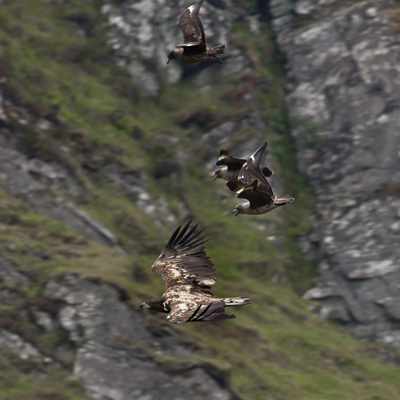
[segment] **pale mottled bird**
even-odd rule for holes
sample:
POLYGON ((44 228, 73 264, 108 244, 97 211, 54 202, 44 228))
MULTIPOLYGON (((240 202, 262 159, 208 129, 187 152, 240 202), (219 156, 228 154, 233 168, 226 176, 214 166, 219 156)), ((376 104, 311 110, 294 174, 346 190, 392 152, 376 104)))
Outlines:
POLYGON ((167 64, 173 59, 188 63, 194 63, 209 60, 213 60, 222 64, 223 63, 217 54, 222 54, 225 52, 226 44, 220 45, 210 48, 207 47, 203 26, 199 16, 199 12, 204 0, 200 0, 197 4, 192 5, 180 14, 178 18, 177 24, 183 35, 183 44, 176 45, 176 48, 168 53, 168 59, 167 64))
POLYGON ((197 225, 190 227, 190 220, 181 231, 181 225, 175 231, 159 257, 152 266, 152 270, 160 274, 165 283, 165 292, 161 298, 148 301, 140 305, 141 310, 149 308, 160 312, 169 313, 167 320, 173 323, 181 323, 197 321, 211 321, 229 319, 236 317, 225 313, 225 307, 246 305, 250 303, 250 299, 245 297, 215 298, 209 287, 215 283, 213 264, 205 252, 203 245, 205 236, 199 237, 202 231, 196 231, 197 225))

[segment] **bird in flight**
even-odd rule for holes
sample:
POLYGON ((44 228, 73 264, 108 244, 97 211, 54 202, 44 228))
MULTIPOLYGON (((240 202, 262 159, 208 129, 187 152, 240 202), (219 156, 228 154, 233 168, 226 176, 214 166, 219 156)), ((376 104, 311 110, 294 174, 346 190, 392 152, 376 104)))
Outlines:
POLYGON ((168 59, 167 64, 173 59, 188 63, 194 63, 209 60, 213 60, 223 64, 223 63, 217 54, 223 54, 226 48, 225 44, 216 46, 211 48, 207 47, 203 26, 199 16, 199 12, 204 0, 200 0, 199 2, 189 7, 180 14, 178 18, 177 24, 183 35, 183 44, 176 45, 176 48, 168 53, 168 59))
POLYGON ((287 196, 280 198, 276 197, 268 181, 262 171, 260 166, 264 156, 265 150, 268 145, 267 140, 263 145, 254 152, 241 168, 238 178, 239 183, 247 189, 241 191, 237 197, 247 199, 248 201, 237 206, 232 212, 236 216, 240 214, 255 215, 264 214, 295 200, 293 197, 287 196))
POLYGON ((250 303, 250 299, 245 297, 215 298, 210 289, 215 282, 213 264, 204 251, 205 236, 200 237, 202 230, 196 231, 197 224, 192 228, 190 220, 183 228, 179 226, 175 231, 162 252, 151 268, 161 276, 165 283, 165 291, 162 297, 145 302, 140 305, 140 310, 147 309, 168 313, 167 321, 174 323, 181 323, 199 321, 212 321, 235 318, 235 316, 225 313, 225 307, 246 305, 250 303))
MULTIPOLYGON (((219 178, 228 181, 226 185, 228 186, 231 191, 237 192, 241 190, 247 188, 238 180, 240 171, 243 166, 247 161, 244 159, 235 158, 231 153, 224 149, 220 149, 220 155, 217 161, 216 166, 223 165, 226 166, 215 171, 214 175, 210 176, 215 180, 219 178)), ((270 177, 275 173, 267 167, 263 167, 261 171, 265 177, 270 177)))

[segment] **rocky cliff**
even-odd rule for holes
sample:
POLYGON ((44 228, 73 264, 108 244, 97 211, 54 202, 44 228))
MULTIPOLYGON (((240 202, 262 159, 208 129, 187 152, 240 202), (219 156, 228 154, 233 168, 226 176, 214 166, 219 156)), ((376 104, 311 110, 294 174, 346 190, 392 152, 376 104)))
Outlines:
POLYGON ((110 286, 88 281, 75 276, 67 275, 60 279, 50 281, 45 288, 45 296, 54 300, 62 301, 64 305, 58 317, 58 322, 69 334, 69 340, 81 343, 74 362, 74 373, 84 384, 90 396, 95 399, 113 398, 111 399, 161 399, 193 398, 230 399, 235 397, 226 387, 225 376, 214 367, 198 360, 195 354, 196 344, 179 337, 172 331, 145 324, 142 315, 125 304, 123 295, 110 286), (174 374, 169 373, 173 368, 174 374))
POLYGON ((397 56, 400 44, 397 24, 400 13, 399 5, 394 2, 368 1, 346 2, 301 1, 297 2, 271 1, 271 12, 279 46, 284 56, 288 80, 286 102, 290 116, 291 132, 296 144, 299 168, 308 178, 315 191, 317 220, 313 232, 302 239, 304 253, 316 251, 321 255, 317 285, 305 294, 305 298, 319 301, 316 311, 321 316, 338 321, 348 330, 359 336, 400 345, 399 323, 400 279, 400 251, 397 245, 400 237, 399 191, 400 173, 400 145, 399 98, 400 68, 397 56))
MULTIPOLYGON (((142 399, 289 399, 312 398, 336 399, 399 398, 398 355, 392 346, 355 340, 329 323, 312 315, 300 296, 310 285, 315 273, 314 260, 321 250, 318 229, 338 227, 321 218, 320 196, 331 198, 311 179, 316 194, 318 219, 314 217, 314 198, 303 177, 298 173, 284 105, 284 77, 268 20, 267 3, 226 0, 205 2, 201 13, 210 44, 228 43, 223 66, 215 63, 187 66, 173 62, 166 66, 166 53, 182 40, 174 21, 186 2, 140 1, 84 2, 31 0, 29 10, 19 1, 0 1, 0 374, 0 400, 50 399, 54 400, 81 399, 115 400, 142 399), (251 296, 253 304, 235 311, 237 319, 214 324, 187 324, 176 326, 165 322, 165 316, 138 312, 140 302, 161 295, 164 283, 149 269, 177 225, 194 216, 210 239, 206 248, 219 273, 215 294, 251 296), (219 147, 225 147, 239 156, 246 156, 266 138, 271 142, 265 161, 276 171, 271 183, 279 194, 294 195, 296 202, 263 218, 232 218, 231 211, 238 202, 222 182, 210 182, 219 147), (296 241, 300 243, 305 255, 299 252, 296 241)), ((321 124, 298 110, 289 117, 298 144, 300 169, 308 175, 303 153, 312 159, 324 143, 319 137, 321 124)), ((303 4, 293 12, 290 5, 272 6, 277 23, 307 10, 326 10, 316 5, 303 4)), ((284 52, 283 39, 314 23, 307 12, 299 24, 279 24, 286 33, 277 37, 284 52)), ((393 201, 395 186, 378 187, 379 201, 393 201)), ((327 301, 346 298, 332 297, 323 285, 307 293, 328 293, 327 301)), ((361 326, 335 305, 350 327, 361 326)), ((382 285, 387 279, 392 266, 383 264, 382 285)), ((355 200, 373 204, 372 199, 354 194, 355 200)), ((389 298, 376 307, 390 311, 389 298)), ((378 208, 389 221, 389 208, 378 208)))

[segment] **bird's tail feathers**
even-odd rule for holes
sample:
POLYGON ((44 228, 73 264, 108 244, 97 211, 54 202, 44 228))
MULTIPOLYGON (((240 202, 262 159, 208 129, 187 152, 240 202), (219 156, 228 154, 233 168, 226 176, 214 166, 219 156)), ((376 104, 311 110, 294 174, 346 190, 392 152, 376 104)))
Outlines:
POLYGON ((226 49, 226 45, 224 43, 223 45, 219 45, 212 48, 208 49, 208 54, 211 55, 222 54, 224 53, 226 49))
POLYGON ((275 201, 275 203, 279 205, 283 205, 289 203, 289 202, 293 202, 295 199, 289 196, 285 196, 281 198, 277 198, 275 201))
POLYGON ((226 306, 240 306, 250 304, 251 302, 250 298, 242 297, 232 297, 230 298, 224 298, 222 299, 226 306))

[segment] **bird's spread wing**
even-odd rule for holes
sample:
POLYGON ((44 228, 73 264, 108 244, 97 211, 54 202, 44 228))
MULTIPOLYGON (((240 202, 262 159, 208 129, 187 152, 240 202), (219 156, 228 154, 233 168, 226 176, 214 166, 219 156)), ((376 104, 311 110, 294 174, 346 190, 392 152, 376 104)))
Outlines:
POLYGON ((261 170, 260 166, 264 155, 265 150, 268 145, 268 142, 265 142, 262 146, 255 151, 246 162, 241 169, 238 180, 246 187, 249 187, 255 184, 257 185, 255 187, 257 191, 262 192, 268 195, 273 198, 275 197, 271 187, 265 176, 265 171, 270 175, 274 174, 270 169, 264 170, 266 169, 261 170))
POLYGON ((239 181, 243 183, 247 187, 251 186, 256 180, 263 176, 260 166, 264 155, 265 150, 269 142, 265 142, 262 146, 255 151, 245 163, 242 168, 239 175, 239 181))
POLYGON ((261 192, 252 188, 243 191, 236 197, 241 198, 245 198, 250 201, 250 207, 253 208, 257 208, 273 203, 273 198, 272 200, 271 196, 264 192, 261 192))
POLYGON ((187 56, 192 56, 200 54, 203 54, 205 51, 205 49, 203 45, 198 43, 192 43, 188 44, 182 44, 175 46, 179 48, 180 47, 184 49, 184 55, 187 56))
POLYGON ((228 168, 228 170, 236 171, 234 170, 240 170, 247 160, 243 159, 239 159, 234 157, 231 153, 226 150, 222 149, 220 149, 220 155, 216 164, 217 165, 226 165, 228 168))
POLYGON ((168 243, 157 260, 152 266, 152 270, 160 274, 164 281, 166 289, 179 285, 193 285, 205 290, 216 282, 212 275, 216 272, 212 266, 213 264, 205 253, 203 244, 205 243, 205 236, 199 237, 202 231, 196 231, 197 225, 190 227, 191 220, 182 228, 179 226, 171 237, 168 243))
POLYGON ((243 189, 242 185, 239 184, 234 182, 228 181, 226 184, 231 191, 236 192, 241 191, 239 190, 243 189))
POLYGON ((177 24, 183 35, 184 44, 176 47, 191 47, 198 46, 198 51, 206 51, 206 44, 204 31, 202 23, 199 16, 199 11, 202 5, 204 0, 200 0, 199 2, 191 6, 181 13, 178 18, 177 24))
POLYGON ((256 191, 260 192, 267 195, 270 199, 275 199, 276 197, 268 181, 263 174, 257 180, 256 178, 256 182, 254 186, 252 186, 253 190, 256 189, 256 191))
POLYGON ((187 322, 219 320, 235 318, 234 315, 225 314, 225 303, 220 300, 204 302, 187 302, 178 300, 172 304, 170 313, 167 317, 167 321, 174 323, 183 323, 187 322))

